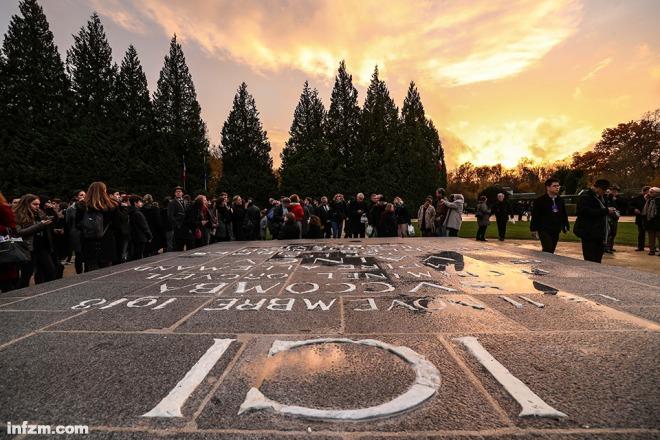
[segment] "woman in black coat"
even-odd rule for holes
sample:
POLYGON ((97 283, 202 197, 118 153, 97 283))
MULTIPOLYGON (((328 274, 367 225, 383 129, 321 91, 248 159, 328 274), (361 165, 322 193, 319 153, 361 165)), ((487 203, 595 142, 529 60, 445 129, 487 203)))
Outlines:
POLYGON ((80 203, 76 213, 76 226, 81 232, 82 249, 85 263, 85 272, 110 266, 116 258, 117 252, 115 236, 124 236, 121 228, 118 210, 118 203, 109 197, 106 186, 103 182, 93 182, 86 193, 85 199, 80 203))
POLYGON ((380 220, 378 224, 378 237, 397 237, 397 220, 395 214, 395 209, 393 204, 387 203, 383 212, 380 217, 380 220))
POLYGON ((240 196, 237 195, 233 197, 232 204, 232 230, 235 241, 247 241, 247 236, 245 228, 246 215, 246 211, 243 205, 243 202, 240 196))
POLYGON ((47 217, 40 209, 41 202, 37 196, 32 194, 23 195, 14 211, 15 215, 17 234, 22 238, 31 254, 31 261, 21 266, 21 277, 19 287, 28 287, 33 273, 35 274, 35 284, 54 280, 56 276, 56 269, 53 262, 52 255, 53 251, 51 229, 53 219, 47 217))

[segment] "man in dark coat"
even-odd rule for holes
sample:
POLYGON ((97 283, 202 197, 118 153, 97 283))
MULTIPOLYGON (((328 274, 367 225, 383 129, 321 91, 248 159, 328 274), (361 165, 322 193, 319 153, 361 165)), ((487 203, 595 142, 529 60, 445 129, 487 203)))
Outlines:
POLYGON ((321 197, 320 205, 316 209, 315 214, 319 217, 321 224, 323 227, 323 238, 332 238, 332 229, 330 220, 329 215, 330 211, 330 207, 328 204, 328 200, 326 196, 321 197))
POLYGON ((247 240, 261 240, 260 224, 261 216, 261 211, 251 198, 248 201, 246 211, 246 215, 249 220, 248 224, 250 224, 253 226, 247 230, 246 229, 247 240))
POLYGON ((362 216, 366 214, 368 209, 365 199, 364 193, 358 193, 355 199, 350 202, 348 206, 348 222, 350 225, 350 231, 349 238, 365 238, 365 233, 366 223, 362 223, 362 216))
POLYGON ((637 247, 635 251, 642 251, 645 249, 646 235, 644 220, 644 216, 641 214, 647 200, 650 187, 645 185, 642 189, 641 194, 630 201, 630 207, 635 217, 635 221, 638 231, 637 247))
POLYGON ((495 215, 497 223, 499 239, 500 241, 504 241, 506 234, 506 229, 508 220, 511 213, 510 206, 503 193, 498 193, 496 202, 494 204, 491 209, 491 214, 495 215))
POLYGON ((606 198, 605 199, 607 207, 615 207, 615 212, 609 215, 607 219, 608 223, 608 236, 606 239, 605 248, 605 252, 610 254, 616 251, 614 244, 615 238, 617 234, 619 218, 627 209, 627 205, 623 199, 619 195, 620 187, 616 185, 612 185, 607 192, 606 198))
POLYGON ((175 197, 170 202, 168 206, 168 218, 173 230, 173 247, 174 251, 183 251, 184 247, 191 248, 193 247, 191 243, 194 239, 189 228, 186 227, 185 222, 187 203, 183 197, 183 188, 177 186, 175 189, 175 197))
POLYGON ((610 186, 610 182, 604 179, 598 179, 591 188, 581 192, 577 202, 577 217, 574 228, 574 233, 582 240, 582 248, 584 260, 601 263, 604 249, 605 240, 608 234, 607 216, 615 212, 615 207, 606 207, 604 197, 606 191, 610 186))
POLYGON ((554 253, 559 239, 559 232, 567 233, 570 228, 568 217, 564 202, 559 195, 561 186, 559 181, 553 177, 545 181, 546 194, 536 199, 533 204, 532 214, 530 228, 532 235, 535 239, 540 239, 543 252, 554 253))

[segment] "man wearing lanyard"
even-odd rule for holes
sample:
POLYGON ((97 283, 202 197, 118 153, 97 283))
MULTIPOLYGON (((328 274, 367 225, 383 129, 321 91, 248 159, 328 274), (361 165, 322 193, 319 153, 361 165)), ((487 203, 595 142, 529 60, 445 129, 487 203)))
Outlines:
POLYGON ((548 178, 545 183, 546 194, 536 199, 533 204, 532 215, 530 226, 531 233, 534 239, 540 239, 543 252, 554 253, 559 239, 559 232, 567 233, 570 228, 567 214, 564 202, 559 195, 561 187, 558 179, 554 178, 548 178))

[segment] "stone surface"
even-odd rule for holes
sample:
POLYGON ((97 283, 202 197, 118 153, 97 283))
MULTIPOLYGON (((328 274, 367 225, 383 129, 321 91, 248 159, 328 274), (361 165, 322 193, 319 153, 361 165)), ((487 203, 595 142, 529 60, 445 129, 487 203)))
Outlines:
POLYGON ((384 438, 467 439, 660 439, 660 368, 656 360, 660 347, 660 275, 602 266, 501 244, 492 245, 454 238, 223 243, 190 252, 166 254, 0 295, 0 419, 3 423, 88 424, 92 431, 88 438, 137 439, 384 438), (279 404, 319 409, 348 410, 379 406, 407 392, 415 381, 415 369, 400 355, 372 346, 330 342, 296 348, 268 356, 274 342, 320 338, 374 339, 417 352, 437 368, 441 382, 434 396, 404 412, 358 422, 327 421, 284 415, 270 408, 238 413, 251 387, 279 404), (473 335, 498 362, 547 404, 567 415, 564 419, 519 418, 520 405, 455 338, 473 335), (183 397, 182 417, 142 417, 193 377, 198 384, 183 397), (202 367, 215 338, 233 340, 215 363, 202 367), (521 308, 502 299, 501 295, 521 304, 521 308), (541 308, 521 297, 543 304, 541 308))

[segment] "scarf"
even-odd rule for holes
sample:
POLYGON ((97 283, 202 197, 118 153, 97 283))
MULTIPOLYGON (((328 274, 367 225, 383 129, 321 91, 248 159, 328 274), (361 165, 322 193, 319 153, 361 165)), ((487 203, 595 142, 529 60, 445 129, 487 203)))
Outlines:
POLYGON ((642 213, 648 221, 649 221, 655 218, 658 214, 657 204, 656 202, 657 198, 649 198, 643 209, 642 213))

